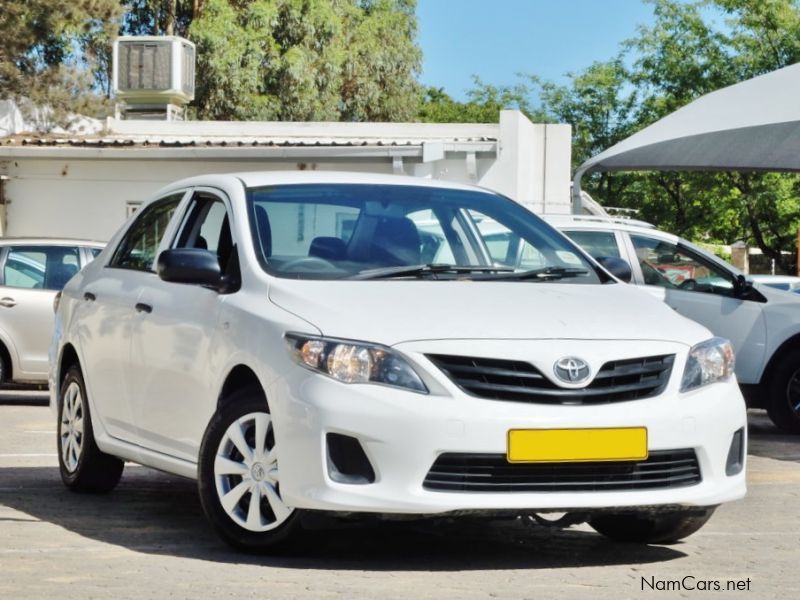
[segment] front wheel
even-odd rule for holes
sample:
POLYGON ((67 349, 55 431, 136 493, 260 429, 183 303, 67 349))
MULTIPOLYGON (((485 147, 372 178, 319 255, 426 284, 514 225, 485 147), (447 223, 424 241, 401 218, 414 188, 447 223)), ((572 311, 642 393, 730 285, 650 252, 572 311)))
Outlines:
POLYGON ((235 393, 209 423, 201 447, 198 474, 198 488, 202 506, 207 517, 219 535, 232 546, 240 550, 255 552, 285 548, 292 542, 300 527, 300 511, 287 506, 281 496, 278 451, 273 424, 266 400, 260 390, 251 389, 235 393))
POLYGON ((607 537, 617 541, 650 544, 669 544, 674 543, 698 531, 711 517, 716 507, 710 507, 681 511, 658 513, 635 512, 614 514, 601 514, 590 518, 589 523, 596 531, 607 537))
POLYGON ((768 390, 767 405, 767 411, 770 418, 778 428, 791 433, 800 433, 800 351, 792 351, 782 357, 773 372, 768 390))

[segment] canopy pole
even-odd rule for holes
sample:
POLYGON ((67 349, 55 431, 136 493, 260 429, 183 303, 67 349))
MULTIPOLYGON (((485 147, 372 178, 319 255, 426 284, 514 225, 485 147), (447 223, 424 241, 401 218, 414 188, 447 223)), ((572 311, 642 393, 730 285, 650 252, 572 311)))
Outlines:
POLYGON ((572 213, 578 215, 582 214, 582 197, 581 180, 583 176, 588 170, 588 167, 585 162, 584 164, 576 170, 573 180, 572 187, 572 213))

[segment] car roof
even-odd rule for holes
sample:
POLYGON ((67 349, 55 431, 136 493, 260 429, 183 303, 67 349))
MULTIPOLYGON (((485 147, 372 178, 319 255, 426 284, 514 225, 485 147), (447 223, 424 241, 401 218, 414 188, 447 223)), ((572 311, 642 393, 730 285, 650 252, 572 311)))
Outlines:
POLYGON ((0 237, 0 246, 15 245, 57 246, 73 245, 93 247, 103 249, 107 243, 94 240, 90 240, 69 238, 28 237, 0 237))
POLYGON ((578 225, 588 227, 595 227, 599 224, 605 226, 620 226, 620 228, 634 228, 650 230, 655 230, 655 225, 644 221, 623 217, 592 215, 549 214, 548 214, 539 215, 549 223, 554 226, 561 227, 565 225, 578 225))
POLYGON ((317 184, 358 184, 391 185, 425 187, 469 191, 480 191, 497 195, 494 191, 480 187, 447 181, 400 175, 336 171, 296 171, 260 171, 219 174, 211 173, 175 181, 161 190, 162 193, 195 185, 207 185, 211 180, 218 181, 222 178, 243 183, 247 187, 257 187, 275 185, 317 184))

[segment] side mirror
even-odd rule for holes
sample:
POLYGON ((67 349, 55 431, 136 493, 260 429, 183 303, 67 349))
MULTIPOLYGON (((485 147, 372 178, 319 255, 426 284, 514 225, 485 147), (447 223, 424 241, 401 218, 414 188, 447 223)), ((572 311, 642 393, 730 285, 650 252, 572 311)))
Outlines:
POLYGON ((628 262, 623 259, 616 257, 601 256, 596 258, 597 262, 613 275, 625 283, 629 283, 632 278, 632 271, 628 262))
POLYGON ((739 274, 736 278, 734 284, 734 291, 736 296, 740 297, 747 296, 749 292, 753 289, 752 281, 748 280, 743 274, 739 274))
POLYGON ((165 281, 176 283, 200 285, 218 290, 222 287, 222 275, 218 259, 216 254, 207 250, 192 248, 177 248, 163 251, 159 256, 157 263, 157 271, 160 278, 165 281))

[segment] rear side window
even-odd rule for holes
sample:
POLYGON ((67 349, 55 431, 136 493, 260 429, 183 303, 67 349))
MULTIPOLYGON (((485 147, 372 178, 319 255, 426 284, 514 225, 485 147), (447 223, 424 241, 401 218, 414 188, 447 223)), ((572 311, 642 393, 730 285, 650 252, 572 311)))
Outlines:
POLYGON ((160 242, 176 209, 184 194, 180 193, 168 197, 149 206, 141 211, 132 225, 119 244, 109 264, 110 267, 146 271, 151 271, 160 242))
POLYGON ((620 252, 617 243, 616 238, 613 232, 597 231, 589 231, 579 230, 577 231, 564 231, 565 234, 594 258, 603 257, 608 257, 621 258, 620 252))
POLYGON ((78 247, 65 246, 11 246, 8 251, 3 269, 3 281, 5 286, 19 288, 32 289, 61 290, 70 278, 78 272, 80 268, 78 247))

